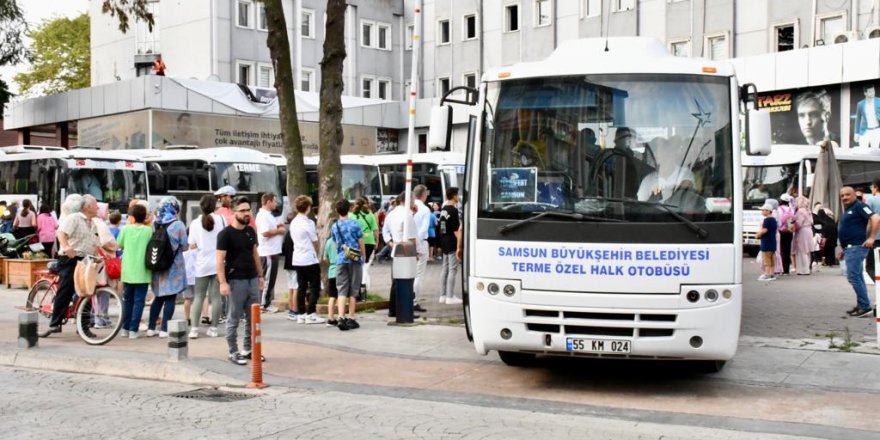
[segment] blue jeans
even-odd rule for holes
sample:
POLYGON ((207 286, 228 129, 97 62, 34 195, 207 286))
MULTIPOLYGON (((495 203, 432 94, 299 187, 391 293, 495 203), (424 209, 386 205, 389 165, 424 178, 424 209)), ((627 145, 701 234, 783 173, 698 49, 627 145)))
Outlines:
POLYGON ((161 311, 162 314, 162 319, 160 329, 160 331, 167 332, 167 323, 172 319, 175 309, 177 293, 173 295, 157 296, 154 299, 150 309, 148 327, 149 330, 155 330, 157 320, 161 311))
POLYGON ((870 249, 860 245, 845 247, 844 254, 847 272, 847 279, 854 289, 857 296, 857 306, 861 309, 871 308, 870 299, 868 295, 867 288, 862 274, 866 255, 870 249))
POLYGON ((143 312, 149 284, 134 284, 124 283, 123 292, 124 292, 123 301, 123 329, 130 331, 137 332, 139 327, 143 312))

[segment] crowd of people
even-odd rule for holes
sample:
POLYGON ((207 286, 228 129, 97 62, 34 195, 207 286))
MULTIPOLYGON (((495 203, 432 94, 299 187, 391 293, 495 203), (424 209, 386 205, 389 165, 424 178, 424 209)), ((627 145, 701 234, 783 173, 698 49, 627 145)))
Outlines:
MULTIPOLYGON (((327 240, 319 244, 311 197, 298 195, 292 202, 294 212, 284 220, 276 215, 279 201, 275 194, 263 194, 255 217, 248 197, 237 197, 234 187, 227 186, 200 198, 200 215, 185 225, 179 200, 172 196, 163 197, 152 213, 146 200, 131 200, 124 224, 120 212, 107 213, 92 195, 69 195, 64 202, 57 223, 47 206, 36 216, 30 201, 24 201, 15 219, 16 228, 21 234, 36 233, 46 249, 57 247, 59 286, 50 326, 40 336, 61 332, 63 312, 74 296, 73 272, 78 261, 89 255, 121 256, 121 288, 123 300, 121 336, 137 340, 140 336, 168 338, 167 323, 174 317, 178 296, 183 298, 185 316, 190 325, 189 338, 196 339, 201 335, 200 325, 207 325, 207 337, 219 337, 224 321, 229 361, 244 366, 251 358, 251 304, 259 304, 264 313, 278 312, 273 296, 279 272, 286 275, 289 295, 287 318, 300 324, 325 324, 346 332, 361 327, 356 319, 357 300, 366 300, 365 270, 376 258, 376 248, 411 239, 418 251, 418 271, 415 283, 416 294, 427 292, 424 276, 426 262, 439 256, 443 261, 440 302, 459 305, 462 300, 454 295, 461 249, 461 229, 457 188, 449 188, 445 206, 432 210, 426 205, 427 189, 422 184, 413 189, 413 203, 407 216, 402 193, 388 209, 375 213, 368 199, 338 200, 327 240), (329 297, 326 319, 316 313, 321 291, 329 297), (242 347, 237 346, 239 321, 246 320, 242 347), (141 329, 149 292, 153 294, 143 334, 141 329), (322 285, 321 258, 327 265, 327 286, 322 285), (404 238, 404 223, 410 222, 410 235, 404 238)), ((416 310, 426 311, 416 303, 416 310)), ((94 326, 111 324, 94 322, 94 326)))
POLYGON ((795 273, 799 275, 809 275, 820 266, 837 266, 840 259, 844 262, 847 279, 855 291, 857 301, 854 307, 846 311, 847 315, 862 317, 871 316, 873 311, 863 273, 863 268, 871 280, 875 279, 873 248, 877 246, 878 231, 880 227, 880 177, 873 181, 870 192, 846 186, 841 189, 839 194, 844 211, 838 220, 833 212, 817 202, 811 207, 808 197, 794 193, 783 194, 777 199, 767 198, 761 208, 763 220, 756 237, 760 239, 759 263, 762 269, 758 281, 776 281, 778 277, 795 273))

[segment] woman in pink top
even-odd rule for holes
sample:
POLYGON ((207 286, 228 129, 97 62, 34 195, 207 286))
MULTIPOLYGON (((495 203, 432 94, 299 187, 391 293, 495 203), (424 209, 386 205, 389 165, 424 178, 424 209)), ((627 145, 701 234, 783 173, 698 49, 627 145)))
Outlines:
POLYGON ((16 216, 13 222, 13 235, 17 238, 21 238, 36 233, 36 215, 32 203, 28 198, 22 201, 22 208, 16 216))
POLYGON ((36 222, 36 227, 39 241, 41 242, 47 254, 51 257, 53 254, 53 249, 55 241, 58 224, 54 217, 52 215, 50 206, 44 203, 40 207, 40 213, 37 217, 36 222))

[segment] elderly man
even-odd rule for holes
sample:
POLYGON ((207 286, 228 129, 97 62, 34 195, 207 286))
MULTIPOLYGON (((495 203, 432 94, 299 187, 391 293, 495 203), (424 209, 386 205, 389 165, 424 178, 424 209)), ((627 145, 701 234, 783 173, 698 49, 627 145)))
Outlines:
POLYGON ((57 266, 59 274, 59 287, 56 295, 49 327, 39 336, 46 337, 53 333, 60 333, 63 317, 75 293, 73 275, 77 262, 87 255, 95 255, 101 245, 98 236, 98 231, 93 220, 98 215, 98 203, 95 197, 88 195, 83 196, 71 195, 65 202, 65 206, 72 214, 66 216, 62 219, 57 232, 57 236, 59 244, 57 266))
POLYGON ((857 200, 854 189, 846 185, 840 191, 840 197, 844 207, 844 212, 839 225, 839 242, 842 249, 839 256, 845 258, 847 274, 847 279, 854 289, 857 297, 857 305, 846 313, 855 317, 866 317, 873 313, 870 300, 862 273, 866 255, 873 247, 880 222, 880 215, 872 211, 870 207, 857 200))

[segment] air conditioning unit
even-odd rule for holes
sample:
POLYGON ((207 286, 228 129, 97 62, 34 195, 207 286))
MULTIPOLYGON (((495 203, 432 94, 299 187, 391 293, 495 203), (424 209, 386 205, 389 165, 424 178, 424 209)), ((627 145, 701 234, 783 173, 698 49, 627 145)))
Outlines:
POLYGON ((880 38, 880 27, 871 27, 867 29, 866 30, 865 34, 866 38, 871 39, 880 38))
POLYGON ((849 31, 843 32, 838 34, 834 36, 833 41, 834 44, 847 43, 847 42, 856 41, 860 39, 858 31, 849 31))

